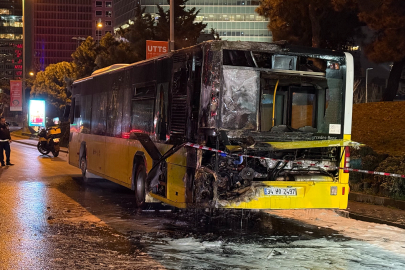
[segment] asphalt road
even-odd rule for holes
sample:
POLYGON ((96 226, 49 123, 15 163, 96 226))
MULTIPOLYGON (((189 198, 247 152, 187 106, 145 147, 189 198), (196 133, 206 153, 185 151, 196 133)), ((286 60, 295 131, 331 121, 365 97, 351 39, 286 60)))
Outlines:
POLYGON ((40 155, 35 147, 12 142, 12 160, 17 165, 0 168, 0 269, 293 269, 405 269, 405 234, 403 229, 377 224, 347 219, 338 216, 332 211, 319 210, 254 212, 250 211, 217 211, 213 214, 203 211, 170 212, 140 211, 135 208, 133 192, 103 179, 94 179, 86 184, 82 182, 79 169, 66 164, 67 154, 61 152, 58 158, 40 155))

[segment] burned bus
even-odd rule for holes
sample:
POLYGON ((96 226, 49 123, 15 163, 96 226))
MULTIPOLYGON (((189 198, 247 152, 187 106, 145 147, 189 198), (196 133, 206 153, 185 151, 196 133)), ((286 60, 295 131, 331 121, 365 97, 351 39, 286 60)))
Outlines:
POLYGON ((348 172, 343 169, 349 166, 351 138, 353 82, 353 57, 348 53, 293 46, 286 43, 274 43, 211 41, 132 64, 119 64, 95 71, 91 76, 75 81, 72 87, 71 125, 69 148, 69 163, 80 168, 85 179, 87 171, 134 190, 137 205, 142 206, 149 202, 162 202, 178 208, 191 208, 195 207, 257 209, 334 208, 346 209, 348 199, 348 172))

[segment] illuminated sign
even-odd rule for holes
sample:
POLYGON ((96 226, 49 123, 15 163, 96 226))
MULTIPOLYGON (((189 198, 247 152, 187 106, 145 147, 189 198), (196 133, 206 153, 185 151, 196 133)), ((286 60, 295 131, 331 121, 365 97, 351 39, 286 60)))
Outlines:
POLYGON ((30 100, 29 107, 29 126, 45 126, 45 100, 30 100))
POLYGON ((146 59, 152 58, 160 55, 168 53, 168 42, 164 41, 156 41, 146 40, 146 59))
POLYGON ((20 80, 10 80, 10 111, 22 111, 22 81, 20 80))

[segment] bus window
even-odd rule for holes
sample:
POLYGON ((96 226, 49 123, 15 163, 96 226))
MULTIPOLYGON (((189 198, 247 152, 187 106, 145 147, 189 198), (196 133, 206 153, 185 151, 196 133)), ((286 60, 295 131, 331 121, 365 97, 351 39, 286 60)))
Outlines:
POLYGON ((291 123, 291 127, 297 129, 301 127, 310 126, 315 127, 315 101, 314 103, 315 98, 315 94, 311 93, 303 92, 292 92, 292 108, 291 123))
MULTIPOLYGON (((261 101, 261 131, 268 131, 271 129, 272 125, 273 103, 273 98, 274 94, 272 93, 263 93, 261 101)), ((276 98, 275 103, 276 103, 275 110, 275 122, 274 122, 276 126, 284 124, 284 105, 286 96, 285 93, 278 93, 280 94, 276 94, 276 98)))
POLYGON ((117 137, 121 137, 122 131, 121 132, 122 116, 122 102, 123 98, 122 95, 122 91, 114 90, 109 92, 108 93, 108 105, 107 110, 108 108, 107 126, 107 130, 106 134, 110 136, 117 137))
POLYGON ((153 133, 154 119, 154 105, 156 96, 155 91, 155 85, 150 86, 135 88, 135 95, 132 101, 131 120, 131 130, 133 131, 146 133, 150 134, 153 133))
POLYGON ((259 89, 259 77, 260 73, 254 70, 247 70, 230 67, 223 70, 224 80, 224 86, 222 100, 222 127, 228 129, 245 129, 256 130, 257 126, 257 116, 259 97, 260 94, 259 89))
POLYGON ((93 97, 92 117, 91 126, 91 132, 92 134, 101 135, 105 135, 106 129, 106 118, 107 96, 107 92, 101 92, 103 93, 94 94, 93 97))
POLYGON ((81 97, 81 106, 82 104, 81 113, 80 132, 83 133, 89 134, 90 132, 91 111, 92 105, 92 95, 86 95, 81 97))

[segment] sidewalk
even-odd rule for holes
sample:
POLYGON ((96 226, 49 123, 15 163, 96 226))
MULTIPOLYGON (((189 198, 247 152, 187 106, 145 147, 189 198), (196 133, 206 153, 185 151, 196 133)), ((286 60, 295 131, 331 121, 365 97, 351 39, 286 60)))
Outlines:
POLYGON ((343 211, 338 211, 339 214, 346 217, 370 222, 385 224, 405 229, 405 201, 394 200, 394 199, 353 192, 350 192, 348 206, 347 210, 343 211))
MULTIPOLYGON (((11 135, 13 142, 18 143, 19 143, 36 147, 38 143, 38 138, 36 138, 28 136, 23 136, 17 135, 13 132, 11 132, 11 135)), ((60 147, 60 152, 68 153, 68 148, 64 147, 60 147)))

